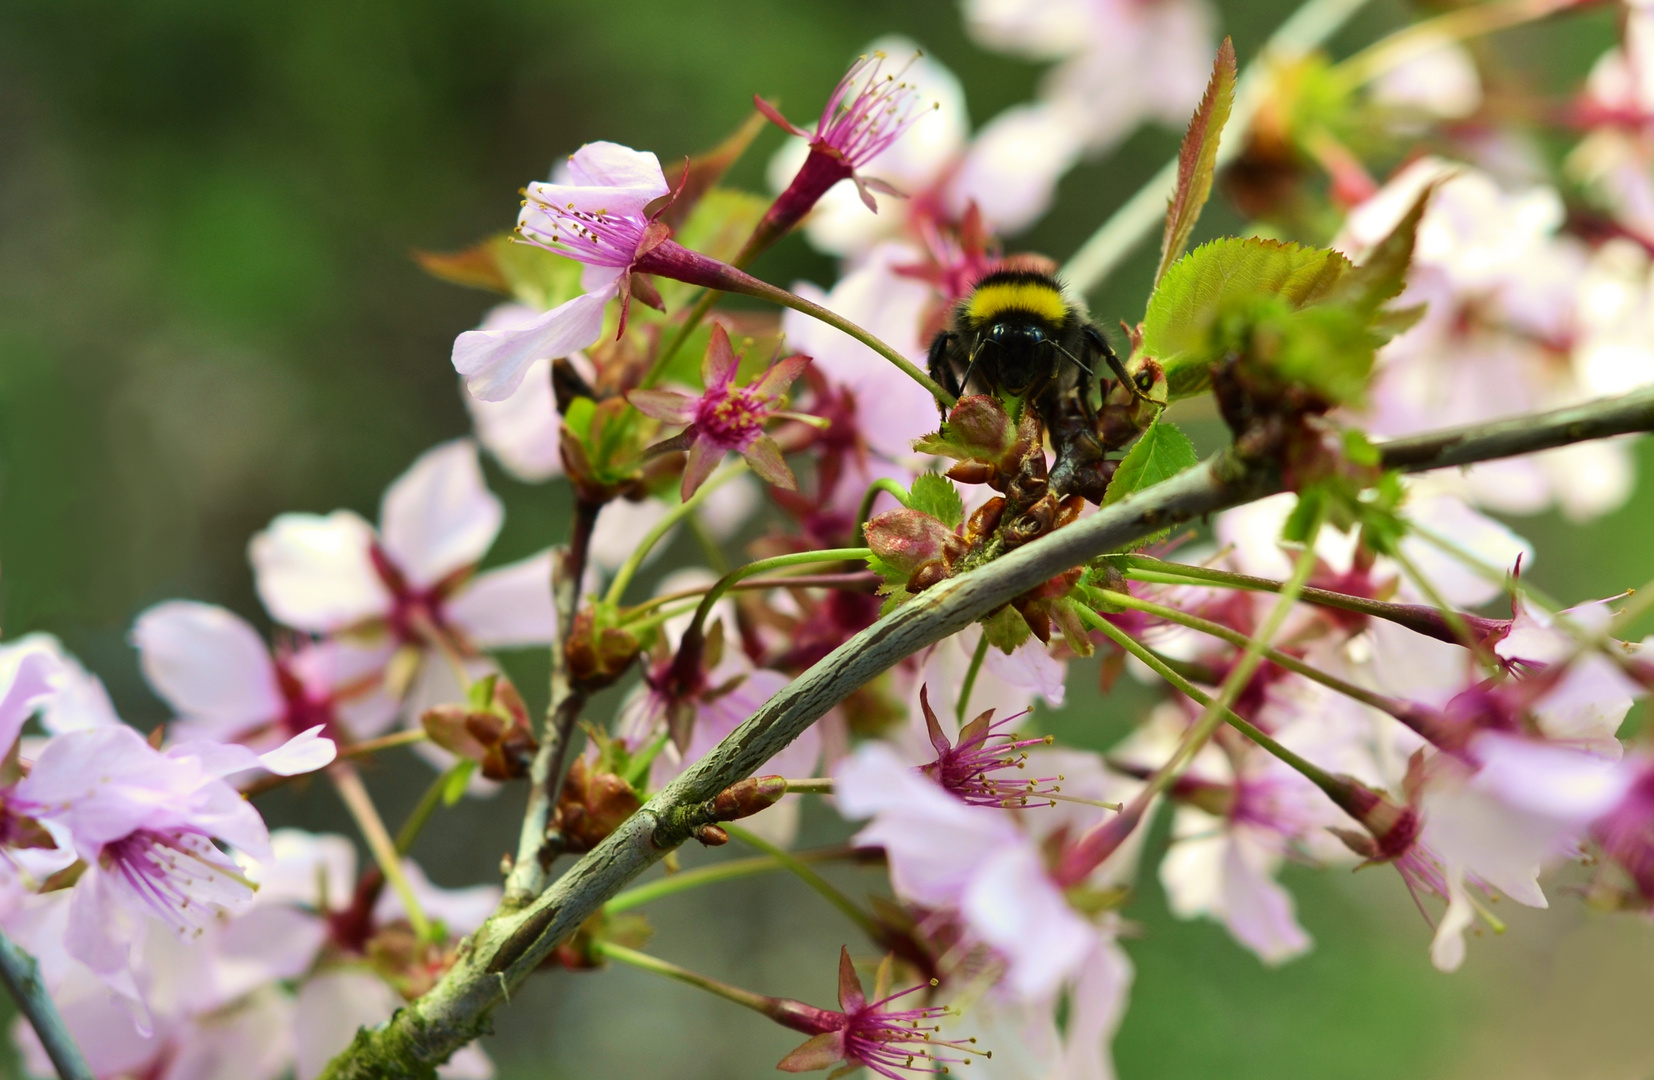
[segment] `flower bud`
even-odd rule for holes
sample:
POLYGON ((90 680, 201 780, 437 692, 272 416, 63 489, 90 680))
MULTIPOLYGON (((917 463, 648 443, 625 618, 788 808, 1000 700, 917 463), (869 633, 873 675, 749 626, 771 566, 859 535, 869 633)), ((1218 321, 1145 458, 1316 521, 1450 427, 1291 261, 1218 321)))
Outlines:
POLYGON ((787 793, 786 779, 778 775, 767 775, 743 780, 719 793, 713 801, 712 809, 717 821, 733 821, 753 815, 775 804, 787 793))

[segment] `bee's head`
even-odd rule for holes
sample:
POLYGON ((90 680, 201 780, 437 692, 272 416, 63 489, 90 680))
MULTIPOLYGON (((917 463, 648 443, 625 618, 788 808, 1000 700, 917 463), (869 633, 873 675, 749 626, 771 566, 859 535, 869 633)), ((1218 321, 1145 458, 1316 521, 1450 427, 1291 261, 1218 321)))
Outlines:
POLYGON ((1070 318, 1070 307, 1057 280, 1049 274, 1017 269, 998 270, 979 281, 961 308, 961 317, 975 333, 980 361, 991 368, 996 389, 1020 396, 1053 367, 1055 341, 1070 318))
POLYGON ((1049 340, 1046 330, 1037 320, 1006 319, 992 323, 981 336, 980 348, 992 352, 988 358, 998 370, 1000 389, 1019 397, 1049 365, 1049 340))

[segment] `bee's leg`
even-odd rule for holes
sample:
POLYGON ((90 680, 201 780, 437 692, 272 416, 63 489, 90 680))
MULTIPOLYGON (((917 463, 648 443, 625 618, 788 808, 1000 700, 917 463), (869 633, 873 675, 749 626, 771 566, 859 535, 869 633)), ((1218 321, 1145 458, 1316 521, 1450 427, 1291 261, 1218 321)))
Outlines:
POLYGON ((1099 328, 1089 322, 1082 331, 1087 342, 1106 362, 1122 384, 1133 397, 1141 399, 1145 396, 1144 390, 1132 379, 1123 362, 1113 350, 1099 328))
MULTIPOLYGON (((959 340, 957 335, 949 331, 941 331, 933 339, 930 346, 928 358, 928 374, 946 391, 956 399, 962 395, 961 385, 954 370, 951 354, 959 340)), ((938 400, 938 409, 945 420, 947 413, 946 407, 938 400)))

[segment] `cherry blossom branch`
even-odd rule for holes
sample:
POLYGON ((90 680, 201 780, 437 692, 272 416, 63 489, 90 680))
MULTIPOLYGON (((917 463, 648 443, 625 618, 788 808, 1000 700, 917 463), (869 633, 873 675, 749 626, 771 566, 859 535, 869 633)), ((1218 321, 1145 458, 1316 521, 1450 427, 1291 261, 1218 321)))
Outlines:
MULTIPOLYGON (((1266 465, 1244 463, 1226 451, 1162 483, 1146 488, 967 573, 944 580, 844 643, 773 696, 715 749, 696 762, 525 907, 503 908, 461 946, 453 965, 431 991, 373 1030, 363 1029, 322 1075, 329 1080, 433 1076, 435 1066, 486 1030, 489 1014, 538 967, 551 950, 629 882, 689 838, 696 826, 714 821, 712 801, 720 791, 750 775, 855 690, 912 654, 965 628, 1051 577, 1106 553, 1121 551, 1155 532, 1282 491, 1281 475, 1266 465)), ((1411 472, 1529 453, 1574 441, 1654 430, 1654 388, 1612 399, 1512 420, 1401 439, 1382 445, 1383 465, 1411 472)))
POLYGON ((0 976, 18 1007, 35 1032, 61 1080, 94 1080, 94 1075, 47 991, 35 958, 0 931, 0 976))
MULTIPOLYGON (((1221 169, 1243 151, 1251 124, 1263 102, 1270 64, 1299 57, 1319 47, 1363 7, 1367 0, 1308 0, 1283 22, 1266 43, 1260 55, 1246 66, 1238 81, 1233 107, 1217 155, 1217 169, 1221 169)), ((1175 191, 1179 162, 1175 156, 1109 217, 1069 259, 1060 272, 1062 279, 1078 294, 1085 295, 1096 289, 1141 242, 1160 229, 1165 217, 1167 203, 1175 191)))
POLYGON ((551 835, 551 824, 567 768, 567 757, 575 725, 585 704, 585 695, 573 687, 568 677, 565 646, 579 608, 581 583, 585 573, 590 541, 602 506, 577 499, 569 546, 553 556, 553 597, 558 626, 551 652, 548 711, 541 742, 529 770, 530 790, 519 835, 518 850, 506 879, 504 905, 521 906, 543 890, 560 847, 551 835))

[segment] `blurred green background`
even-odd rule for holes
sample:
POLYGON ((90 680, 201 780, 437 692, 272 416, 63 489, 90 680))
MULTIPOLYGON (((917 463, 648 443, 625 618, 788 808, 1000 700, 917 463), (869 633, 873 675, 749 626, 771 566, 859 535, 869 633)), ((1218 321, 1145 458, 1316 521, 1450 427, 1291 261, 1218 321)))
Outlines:
MULTIPOLYGON (((975 123, 1030 95, 1040 69, 976 49, 947 0, 702 0, 698 3, 306 2, 7 0, 0 10, 0 608, 6 637, 49 629, 105 678, 123 715, 146 728, 166 716, 142 682, 124 635, 135 613, 166 597, 204 598, 261 620, 244 556, 246 538, 281 510, 353 507, 373 518, 381 489, 422 450, 469 428, 447 357, 455 333, 474 325, 491 300, 426 278, 409 259, 410 248, 453 249, 511 223, 521 185, 587 139, 608 138, 674 158, 711 145, 745 116, 755 91, 806 117, 865 43, 892 30, 912 37, 962 77, 975 123)), ((1449 979, 1428 967, 1426 928, 1393 873, 1327 874, 1286 871, 1318 948, 1307 960, 1268 971, 1212 924, 1172 921, 1151 879, 1129 910, 1138 980, 1116 1051, 1122 1077, 1644 1077, 1654 1074, 1654 933, 1642 923, 1587 914, 1564 888, 1543 920, 1519 911, 1504 939, 1474 942, 1467 970, 1449 979)), ((489 1046, 504 1077, 762 1077, 795 1039, 738 1009, 632 971, 544 974, 500 1013, 489 1046)), ((780 878, 719 887, 651 907, 662 955, 766 992, 831 1001, 834 953, 852 930, 807 890, 780 878)), ((1645 482, 1632 505, 1587 529, 1544 518, 1516 523, 1540 548, 1534 578, 1567 600, 1610 594, 1654 575, 1654 559, 1638 526, 1654 518, 1654 485, 1645 482)), ((1065 179, 1056 211, 1016 246, 1063 256, 1176 147, 1174 133, 1148 129, 1065 179)), ((439 884, 490 881, 515 829, 519 792, 441 815, 416 851, 439 884)), ((1611 11, 1508 38, 1540 86, 1577 79, 1614 36, 1611 11)), ((512 559, 562 537, 564 489, 519 486, 491 472, 509 521, 491 562, 512 559)), ((1101 700, 1084 668, 1073 674, 1070 705, 1045 721, 1066 740, 1100 747, 1115 738, 1145 701, 1140 690, 1101 700)), ((349 831, 331 793, 318 785, 265 800, 271 822, 349 831)), ((406 753, 378 764, 368 778, 389 819, 399 819, 430 775, 406 753)), ((1226 2, 1222 25, 1248 59, 1289 4, 1226 2)), ((833 264, 794 241, 756 267, 771 280, 832 282, 833 264)), ((1137 312, 1154 263, 1145 254, 1092 304, 1108 320, 1137 312)), ((1334 44, 1345 53, 1408 17, 1400 6, 1376 2, 1334 44)), ((732 180, 756 188, 779 135, 769 131, 732 180)), ((543 683, 544 658, 523 654, 510 662, 530 694, 543 683)), ((805 842, 839 839, 844 827, 812 810, 805 842)), ((1219 211, 1202 223, 1208 233, 1235 225, 1219 211)), ((1642 475, 1654 475, 1654 453, 1642 446, 1642 475)))

